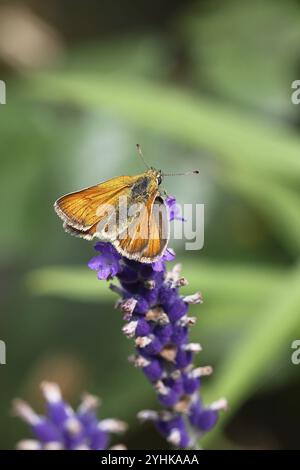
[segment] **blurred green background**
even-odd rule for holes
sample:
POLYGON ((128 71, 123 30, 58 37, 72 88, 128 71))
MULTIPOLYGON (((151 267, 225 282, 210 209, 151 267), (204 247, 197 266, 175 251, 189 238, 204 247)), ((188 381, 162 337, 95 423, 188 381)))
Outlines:
POLYGON ((115 296, 85 265, 93 255, 93 244, 65 235, 52 207, 53 201, 63 194, 121 174, 136 174, 143 169, 133 147, 139 142, 149 163, 168 172, 200 168, 200 178, 168 178, 163 185, 169 194, 175 194, 180 203, 205 202, 205 248, 199 252, 184 251, 184 242, 171 243, 183 264, 183 274, 191 281, 185 292, 202 291, 205 303, 191 308, 199 318, 192 332, 194 341, 200 341, 205 350, 197 357, 198 364, 213 364, 215 374, 204 381, 203 394, 207 403, 225 395, 231 405, 214 432, 203 441, 204 448, 244 449, 249 448, 299 448, 299 403, 300 367, 291 363, 291 342, 300 337, 300 108, 291 104, 291 82, 300 78, 300 1, 256 0, 249 2, 234 1, 125 0, 121 2, 61 0, 0 1, 0 77, 7 85, 7 105, 0 105, 1 279, 0 339, 7 343, 7 365, 0 365, 0 449, 13 448, 17 440, 29 435, 26 426, 10 416, 10 401, 20 395, 41 411, 43 406, 38 385, 42 379, 59 381, 66 398, 75 404, 82 389, 100 395, 104 402, 101 416, 116 416, 129 422, 131 428, 124 441, 130 449, 166 448, 163 440, 147 425, 139 426, 134 415, 142 408, 158 408, 155 395, 141 373, 126 362, 134 346, 121 334, 122 317, 113 307, 115 296))

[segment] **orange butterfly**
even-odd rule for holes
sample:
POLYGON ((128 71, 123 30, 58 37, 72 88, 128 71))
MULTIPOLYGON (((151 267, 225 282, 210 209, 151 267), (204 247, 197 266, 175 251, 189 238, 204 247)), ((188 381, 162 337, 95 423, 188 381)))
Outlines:
MULTIPOLYGON (((138 175, 132 176, 120 176, 86 189, 66 195, 57 200, 54 205, 55 211, 63 221, 65 230, 73 235, 89 240, 96 238, 112 243, 118 252, 125 257, 144 263, 153 263, 162 256, 167 246, 169 238, 169 218, 168 209, 159 189, 164 174, 160 171, 147 166, 148 170, 138 175)), ((137 145, 140 156, 143 158, 139 145, 137 145)))

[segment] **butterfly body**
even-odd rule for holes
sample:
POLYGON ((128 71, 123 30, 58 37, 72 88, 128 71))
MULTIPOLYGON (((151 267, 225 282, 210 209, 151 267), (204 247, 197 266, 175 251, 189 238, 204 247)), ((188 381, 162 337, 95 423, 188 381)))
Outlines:
POLYGON ((162 172, 151 168, 145 172, 134 176, 120 176, 91 187, 64 196, 57 200, 54 205, 55 211, 64 223, 64 229, 73 235, 89 240, 96 238, 112 243, 120 254, 128 258, 147 263, 152 263, 162 256, 167 246, 169 235, 168 210, 159 190, 162 179, 162 172))

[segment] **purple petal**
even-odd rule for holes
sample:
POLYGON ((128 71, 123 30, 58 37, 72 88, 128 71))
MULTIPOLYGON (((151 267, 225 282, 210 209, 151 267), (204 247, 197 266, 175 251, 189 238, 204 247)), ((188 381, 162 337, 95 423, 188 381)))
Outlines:
POLYGON ((166 261, 170 262, 174 260, 176 258, 176 254, 175 254, 174 250, 173 250, 170 248, 168 248, 165 252, 163 256, 163 260, 166 261))
POLYGON ((190 351, 186 351, 179 349, 178 350, 175 361, 176 367, 179 369, 183 369, 191 364, 193 359, 193 355, 190 351))
POLYGON ((62 435, 58 428, 57 428, 48 420, 44 418, 41 418, 36 424, 32 425, 32 429, 35 436, 35 437, 43 443, 56 442, 61 442, 62 438, 62 435))
POLYGON ((159 340, 158 338, 154 337, 151 342, 151 343, 146 346, 143 348, 146 354, 153 355, 160 354, 158 353, 162 350, 163 346, 159 340))
POLYGON ((151 332, 151 327, 149 323, 144 318, 140 318, 138 321, 137 327, 135 332, 136 336, 146 336, 150 334, 151 332))
POLYGON ((187 343, 188 339, 188 328, 180 326, 177 326, 173 327, 173 328, 171 341, 174 343, 178 346, 182 345, 183 343, 187 343))
POLYGON ((202 431, 206 432, 212 429, 215 425, 218 419, 218 412, 214 410, 207 409, 207 410, 202 411, 199 415, 197 419, 197 427, 202 431))
POLYGON ((163 259, 161 259, 152 264, 152 267, 155 272, 163 272, 165 269, 165 264, 163 259))
POLYGON ((114 257, 117 259, 121 259, 121 256, 114 247, 111 243, 105 242, 97 242, 95 246, 95 249, 101 253, 103 255, 109 255, 114 257))
POLYGON ((167 344, 169 341, 173 332, 173 328, 171 324, 167 324, 162 326, 158 326, 154 329, 154 333, 163 345, 167 344))
POLYGON ((197 391, 199 389, 200 385, 200 379, 198 378, 189 377, 187 374, 184 374, 183 378, 183 382, 184 392, 189 395, 191 395, 197 391))
POLYGON ((171 322, 175 322, 177 321, 187 313, 188 307, 186 303, 180 298, 177 298, 175 302, 170 306, 168 307, 167 311, 169 318, 171 322))
POLYGON ((134 310, 134 313, 140 314, 144 314, 148 311, 150 307, 149 304, 143 297, 139 296, 135 296, 135 298, 137 301, 137 303, 134 310))
POLYGON ((168 248, 163 255, 159 260, 152 264, 152 267, 155 272, 161 272, 165 271, 166 265, 165 267, 165 262, 170 262, 174 260, 176 256, 174 251, 170 248, 168 248))
POLYGON ((175 405, 179 400, 180 398, 180 394, 179 394, 175 391, 171 389, 168 394, 159 394, 158 396, 159 402, 160 402, 162 406, 171 407, 175 405))
POLYGON ((175 197, 171 196, 168 196, 165 201, 168 207, 169 211, 169 217, 170 221, 177 220, 184 221, 184 219, 181 214, 181 208, 176 202, 176 201, 175 197))
POLYGON ((102 450, 107 449, 108 444, 109 440, 108 434, 102 430, 98 427, 93 430, 90 434, 89 436, 90 440, 90 446, 91 450, 102 450))
POLYGON ((88 264, 88 267, 93 270, 97 271, 101 268, 103 260, 102 255, 98 255, 90 260, 88 264))
POLYGON ((164 370, 162 366, 161 362, 156 359, 153 359, 149 365, 143 368, 143 371, 146 376, 150 382, 155 382, 161 378, 163 374, 164 370))
POLYGON ((107 280, 111 275, 111 270, 109 266, 103 266, 98 272, 98 276, 97 276, 99 280, 107 280))

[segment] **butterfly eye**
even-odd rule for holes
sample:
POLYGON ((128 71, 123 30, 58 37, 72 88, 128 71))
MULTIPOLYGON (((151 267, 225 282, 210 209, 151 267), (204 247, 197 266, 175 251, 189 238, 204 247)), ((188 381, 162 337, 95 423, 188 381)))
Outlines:
POLYGON ((159 175, 157 177, 157 183, 159 186, 162 182, 162 177, 163 176, 159 175))

